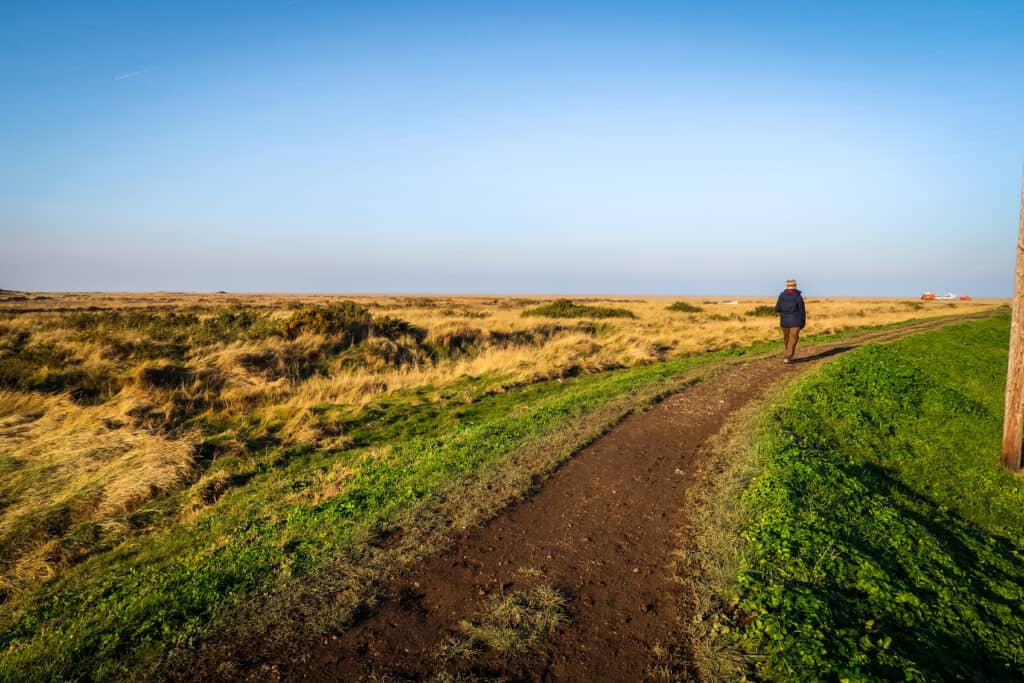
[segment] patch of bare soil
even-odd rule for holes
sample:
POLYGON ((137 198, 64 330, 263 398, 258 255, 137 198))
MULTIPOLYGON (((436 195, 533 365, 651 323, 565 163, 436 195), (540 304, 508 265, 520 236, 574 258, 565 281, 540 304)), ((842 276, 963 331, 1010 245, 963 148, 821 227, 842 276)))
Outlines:
POLYGON ((463 531, 449 551, 414 564, 406 574, 391 583, 377 608, 345 631, 331 636, 309 651, 279 653, 274 670, 285 680, 429 680, 440 674, 514 681, 631 681, 649 679, 696 679, 687 649, 687 599, 682 586, 673 579, 672 553, 679 529, 685 526, 687 487, 700 485, 706 444, 740 407, 762 396, 775 383, 788 381, 819 362, 868 341, 881 341, 949 323, 932 321, 839 343, 803 347, 804 363, 785 366, 777 356, 736 364, 643 412, 629 417, 560 468, 535 495, 511 507, 485 525, 463 531), (497 596, 525 595, 540 585, 565 597, 564 614, 546 637, 517 650, 490 646, 460 649, 468 628, 497 596))

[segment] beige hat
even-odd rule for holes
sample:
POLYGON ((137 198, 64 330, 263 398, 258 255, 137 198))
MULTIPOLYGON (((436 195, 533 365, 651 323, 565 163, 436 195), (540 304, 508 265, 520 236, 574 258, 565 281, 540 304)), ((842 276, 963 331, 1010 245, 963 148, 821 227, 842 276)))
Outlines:
POLYGON ((786 287, 790 289, 795 289, 797 285, 797 281, 794 279, 788 279, 786 282, 786 287))

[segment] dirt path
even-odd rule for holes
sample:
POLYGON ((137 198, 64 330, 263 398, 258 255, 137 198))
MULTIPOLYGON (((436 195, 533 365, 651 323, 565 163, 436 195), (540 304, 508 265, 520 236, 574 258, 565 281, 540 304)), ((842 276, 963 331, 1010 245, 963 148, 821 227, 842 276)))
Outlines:
POLYGON ((513 506, 487 524, 462 533, 448 552, 419 562, 389 588, 375 612, 282 669, 285 678, 295 680, 425 680, 443 672, 502 680, 625 681, 668 675, 675 679, 693 678, 693 673, 677 663, 689 661, 688 653, 671 651, 685 643, 686 601, 671 569, 675 535, 688 515, 682 503, 688 486, 698 483, 704 445, 734 413, 778 383, 788 381, 826 359, 870 341, 882 341, 941 326, 952 321, 927 321, 893 330, 872 333, 839 343, 803 346, 804 363, 786 366, 776 356, 733 365, 646 411, 631 416, 560 468, 536 495, 513 506), (460 636, 460 621, 475 618, 491 596, 508 594, 542 584, 552 586, 568 598, 568 617, 542 645, 523 655, 502 655, 486 650, 473 656, 442 658, 446 643, 460 636))

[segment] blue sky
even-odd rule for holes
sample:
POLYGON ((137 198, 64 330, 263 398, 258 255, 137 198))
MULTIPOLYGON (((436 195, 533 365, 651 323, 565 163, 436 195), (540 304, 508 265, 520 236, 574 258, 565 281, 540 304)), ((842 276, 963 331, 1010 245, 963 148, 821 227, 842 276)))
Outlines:
POLYGON ((1024 3, 480 3, 336 3, 297 0, 247 3, 2 3, 0 23, 0 289, 105 290, 772 294, 792 275, 810 295, 911 295, 930 288, 997 297, 1011 294, 1024 139, 1024 3))

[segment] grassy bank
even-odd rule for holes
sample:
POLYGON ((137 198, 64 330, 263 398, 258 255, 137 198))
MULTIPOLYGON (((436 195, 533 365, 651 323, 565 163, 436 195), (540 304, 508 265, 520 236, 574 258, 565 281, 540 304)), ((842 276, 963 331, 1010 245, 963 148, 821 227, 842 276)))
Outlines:
POLYGON ((746 541, 729 621, 756 677, 771 680, 1021 680, 1024 666, 1024 485, 998 466, 1009 320, 1004 316, 853 351, 802 382, 763 425, 753 459, 760 471, 743 493, 744 515, 738 525, 746 541))

